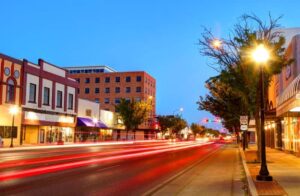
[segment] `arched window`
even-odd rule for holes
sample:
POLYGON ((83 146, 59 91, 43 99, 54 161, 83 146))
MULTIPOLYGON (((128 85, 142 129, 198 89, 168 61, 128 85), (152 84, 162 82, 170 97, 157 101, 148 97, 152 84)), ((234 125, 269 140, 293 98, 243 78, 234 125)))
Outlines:
POLYGON ((6 102, 10 103, 14 103, 15 101, 15 84, 13 80, 12 79, 8 79, 7 84, 6 98, 6 102))

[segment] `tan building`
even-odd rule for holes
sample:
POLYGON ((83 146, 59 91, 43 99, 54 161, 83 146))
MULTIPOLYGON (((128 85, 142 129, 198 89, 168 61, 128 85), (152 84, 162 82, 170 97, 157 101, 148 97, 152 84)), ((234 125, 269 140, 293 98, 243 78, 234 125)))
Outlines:
POLYGON ((23 73, 22 66, 23 62, 17 59, 8 56, 0 53, 0 136, 2 140, 4 146, 11 146, 11 136, 13 136, 13 146, 20 145, 20 141, 21 119, 21 111, 22 97, 24 93, 22 86, 23 73), (14 115, 14 125, 12 130, 12 124, 13 118, 12 111, 16 112, 14 115))
POLYGON ((151 102, 152 106, 152 110, 149 114, 148 120, 142 124, 139 128, 142 129, 153 129, 153 122, 155 114, 156 101, 156 82, 154 78, 147 73, 143 71, 123 72, 117 72, 109 67, 105 66, 81 66, 79 67, 64 67, 69 71, 69 76, 75 79, 79 82, 79 91, 78 96, 81 98, 91 100, 100 103, 101 110, 105 110, 115 112, 115 105, 119 103, 121 98, 138 101, 142 100, 151 102))

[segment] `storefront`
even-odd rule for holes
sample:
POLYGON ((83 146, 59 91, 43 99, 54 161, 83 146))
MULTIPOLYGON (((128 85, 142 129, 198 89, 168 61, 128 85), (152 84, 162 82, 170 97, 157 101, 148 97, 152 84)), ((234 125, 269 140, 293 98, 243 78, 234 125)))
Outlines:
POLYGON ((59 115, 51 114, 45 114, 37 112, 28 111, 24 111, 24 119, 22 125, 22 144, 59 144, 70 143, 74 141, 75 120, 74 116, 59 115))

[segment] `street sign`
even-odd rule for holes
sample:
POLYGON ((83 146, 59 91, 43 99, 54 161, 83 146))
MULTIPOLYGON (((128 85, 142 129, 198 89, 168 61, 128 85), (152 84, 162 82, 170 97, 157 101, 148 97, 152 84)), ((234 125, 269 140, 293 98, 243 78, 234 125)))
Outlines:
POLYGON ((241 129, 242 131, 246 131, 248 128, 248 126, 246 125, 241 125, 241 129))
POLYGON ((240 116, 240 124, 243 125, 248 125, 248 116, 240 116))

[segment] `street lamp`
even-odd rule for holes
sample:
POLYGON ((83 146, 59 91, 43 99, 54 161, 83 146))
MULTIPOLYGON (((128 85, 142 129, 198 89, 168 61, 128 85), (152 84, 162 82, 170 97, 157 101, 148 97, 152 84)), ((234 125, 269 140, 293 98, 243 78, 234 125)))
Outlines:
POLYGON ((272 176, 269 175, 269 172, 267 167, 266 156, 265 136, 264 123, 264 119, 265 115, 264 110, 265 110, 264 103, 264 82, 263 65, 267 62, 270 57, 269 51, 262 44, 257 46, 257 48, 253 51, 252 56, 255 62, 260 64, 260 115, 260 122, 261 142, 261 166, 260 170, 259 175, 256 176, 256 179, 260 181, 272 181, 272 176))
POLYGON ((12 119, 11 134, 11 142, 10 147, 13 147, 13 134, 14 120, 15 115, 18 113, 18 107, 17 106, 13 106, 9 109, 9 113, 12 115, 12 119))

